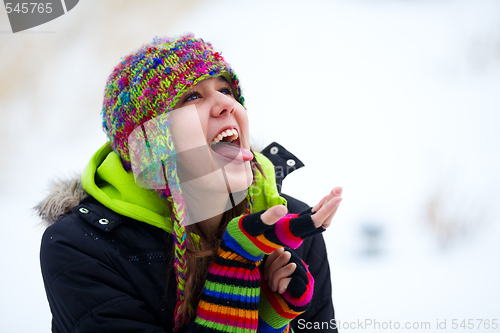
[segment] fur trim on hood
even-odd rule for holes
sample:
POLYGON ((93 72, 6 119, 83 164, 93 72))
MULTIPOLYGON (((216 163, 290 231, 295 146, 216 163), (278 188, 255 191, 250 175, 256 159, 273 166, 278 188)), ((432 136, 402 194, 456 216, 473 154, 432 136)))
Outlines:
POLYGON ((79 176, 72 179, 57 179, 50 184, 48 196, 34 208, 37 214, 47 226, 52 224, 61 218, 71 213, 73 207, 78 205, 84 198, 88 196, 87 192, 83 189, 81 179, 79 176))

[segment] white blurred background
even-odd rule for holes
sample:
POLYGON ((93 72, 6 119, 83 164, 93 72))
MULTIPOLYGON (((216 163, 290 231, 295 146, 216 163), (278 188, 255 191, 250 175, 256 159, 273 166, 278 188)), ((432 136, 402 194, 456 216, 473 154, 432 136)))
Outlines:
MULTIPOLYGON (((335 314, 340 323, 369 319, 383 323, 430 322, 431 331, 451 331, 452 320, 483 319, 500 321, 500 100, 500 1, 474 0, 431 0, 229 1, 174 1, 86 0, 65 15, 26 32, 12 34, 5 9, 0 9, 0 210, 2 214, 0 241, 2 272, 0 276, 0 320, 3 332, 49 332, 51 319, 38 262, 40 239, 44 228, 30 209, 43 198, 51 179, 79 174, 93 153, 107 140, 101 129, 100 111, 105 80, 120 58, 156 36, 175 36, 188 31, 213 43, 236 70, 242 82, 255 143, 262 148, 273 141, 281 143, 307 165, 285 179, 283 191, 313 205, 334 186, 344 186, 344 199, 332 226, 325 234, 331 268, 335 314), (447 330, 435 328, 446 319, 447 330)), ((353 332, 376 331, 373 327, 340 329, 353 332)), ((476 332, 491 332, 474 322, 476 332)))

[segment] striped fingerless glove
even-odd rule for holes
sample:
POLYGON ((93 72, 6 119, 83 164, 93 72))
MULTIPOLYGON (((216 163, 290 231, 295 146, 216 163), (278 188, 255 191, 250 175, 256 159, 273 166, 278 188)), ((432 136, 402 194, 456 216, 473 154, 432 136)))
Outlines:
MULTIPOLYGON (((264 253, 269 254, 278 248, 285 246, 296 248, 301 244, 303 239, 317 234, 323 231, 322 227, 316 228, 311 218, 310 210, 300 214, 290 214, 283 217, 275 225, 265 225, 260 218, 263 212, 238 217, 229 222, 216 256, 208 272, 202 297, 198 305, 196 317, 193 323, 188 327, 189 331, 198 332, 257 332, 259 328, 259 313, 261 317, 261 322, 278 316, 288 321, 307 309, 312 293, 313 280, 311 275, 302 271, 297 273, 305 284, 294 292, 290 291, 280 296, 281 303, 277 297, 266 296, 267 304, 263 303, 259 304, 261 292, 261 279, 259 265, 264 253), (273 315, 267 316, 261 316, 268 312, 273 315)), ((265 286, 262 286, 263 294, 267 296, 265 286)), ((276 327, 274 321, 269 327, 276 327)))
POLYGON ((285 250, 291 253, 291 257, 288 263, 295 263, 297 266, 291 276, 291 280, 284 294, 280 294, 271 290, 266 281, 261 280, 261 291, 259 307, 259 322, 258 331, 265 333, 280 333, 289 331, 289 322, 293 319, 307 310, 310 304, 314 289, 314 280, 306 265, 296 253, 290 249, 285 250))

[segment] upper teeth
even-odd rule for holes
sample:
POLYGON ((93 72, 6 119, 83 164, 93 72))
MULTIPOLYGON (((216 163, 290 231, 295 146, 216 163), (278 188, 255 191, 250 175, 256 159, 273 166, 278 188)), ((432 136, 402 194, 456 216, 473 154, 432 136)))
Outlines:
POLYGON ((225 137, 230 137, 230 141, 229 142, 236 140, 238 137, 238 133, 236 129, 229 129, 223 131, 215 137, 211 143, 212 144, 218 143, 219 142, 225 137))

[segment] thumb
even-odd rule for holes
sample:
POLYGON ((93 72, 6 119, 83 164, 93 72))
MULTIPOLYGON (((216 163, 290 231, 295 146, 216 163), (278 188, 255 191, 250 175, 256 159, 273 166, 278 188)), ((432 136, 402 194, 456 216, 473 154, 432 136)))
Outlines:
POLYGON ((286 207, 283 205, 278 205, 270 208, 265 211, 260 217, 263 223, 267 225, 272 225, 276 223, 279 219, 286 215, 288 211, 286 207))

